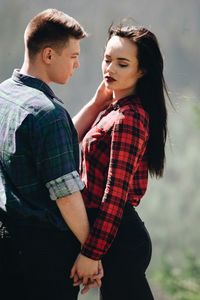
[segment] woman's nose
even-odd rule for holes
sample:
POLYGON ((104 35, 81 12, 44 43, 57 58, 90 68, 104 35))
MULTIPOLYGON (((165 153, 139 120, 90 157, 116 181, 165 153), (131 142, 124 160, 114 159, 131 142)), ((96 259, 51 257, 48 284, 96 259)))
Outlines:
POLYGON ((107 71, 109 71, 111 73, 115 73, 115 67, 113 63, 112 62, 108 64, 107 67, 107 71))

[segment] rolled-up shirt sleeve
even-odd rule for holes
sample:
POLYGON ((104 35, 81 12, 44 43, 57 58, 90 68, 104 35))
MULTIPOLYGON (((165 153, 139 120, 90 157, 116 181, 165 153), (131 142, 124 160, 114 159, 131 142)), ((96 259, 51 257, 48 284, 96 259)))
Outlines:
POLYGON ((35 135, 34 149, 36 160, 36 169, 39 176, 49 191, 50 197, 53 201, 59 198, 70 195, 77 191, 81 191, 84 187, 84 183, 82 182, 78 173, 79 161, 79 148, 78 144, 77 133, 68 115, 59 117, 55 112, 50 111, 42 118, 45 120, 39 120, 35 129, 37 132, 35 135))
POLYGON ((81 190, 84 188, 84 184, 83 183, 80 179, 79 175, 77 171, 74 171, 65 175, 50 181, 51 182, 46 183, 46 187, 48 188, 50 194, 50 198, 53 200, 56 200, 65 196, 81 190))

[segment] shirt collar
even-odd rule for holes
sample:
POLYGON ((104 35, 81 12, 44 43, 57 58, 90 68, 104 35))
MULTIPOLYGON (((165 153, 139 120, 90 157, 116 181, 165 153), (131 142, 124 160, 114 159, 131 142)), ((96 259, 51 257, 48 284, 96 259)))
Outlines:
POLYGON ((27 75, 20 73, 18 69, 15 69, 12 75, 12 79, 16 82, 23 84, 28 86, 39 90, 48 95, 52 99, 56 100, 62 103, 63 105, 63 102, 55 95, 53 91, 46 83, 39 79, 38 78, 27 75))
POLYGON ((115 102, 111 104, 111 108, 114 110, 118 110, 119 108, 124 106, 128 104, 132 104, 132 105, 136 103, 141 103, 139 97, 135 95, 130 95, 128 96, 127 96, 118 100, 115 102))

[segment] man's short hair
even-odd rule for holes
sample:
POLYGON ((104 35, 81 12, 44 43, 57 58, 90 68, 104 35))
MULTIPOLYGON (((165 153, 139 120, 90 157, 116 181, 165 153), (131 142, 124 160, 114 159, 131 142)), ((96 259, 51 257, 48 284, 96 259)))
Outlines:
POLYGON ((24 39, 26 47, 27 47, 29 56, 33 57, 37 54, 43 49, 47 47, 55 48, 56 49, 64 47, 69 39, 70 38, 83 39, 87 34, 83 28, 75 19, 61 11, 59 11, 56 9, 47 9, 36 15, 29 23, 25 31, 24 39))

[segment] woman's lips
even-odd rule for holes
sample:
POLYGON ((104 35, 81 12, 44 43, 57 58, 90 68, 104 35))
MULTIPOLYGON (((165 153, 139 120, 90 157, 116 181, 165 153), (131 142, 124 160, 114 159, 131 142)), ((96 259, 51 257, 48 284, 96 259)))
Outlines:
POLYGON ((105 76, 105 80, 110 83, 111 82, 117 81, 115 79, 110 76, 105 76))

